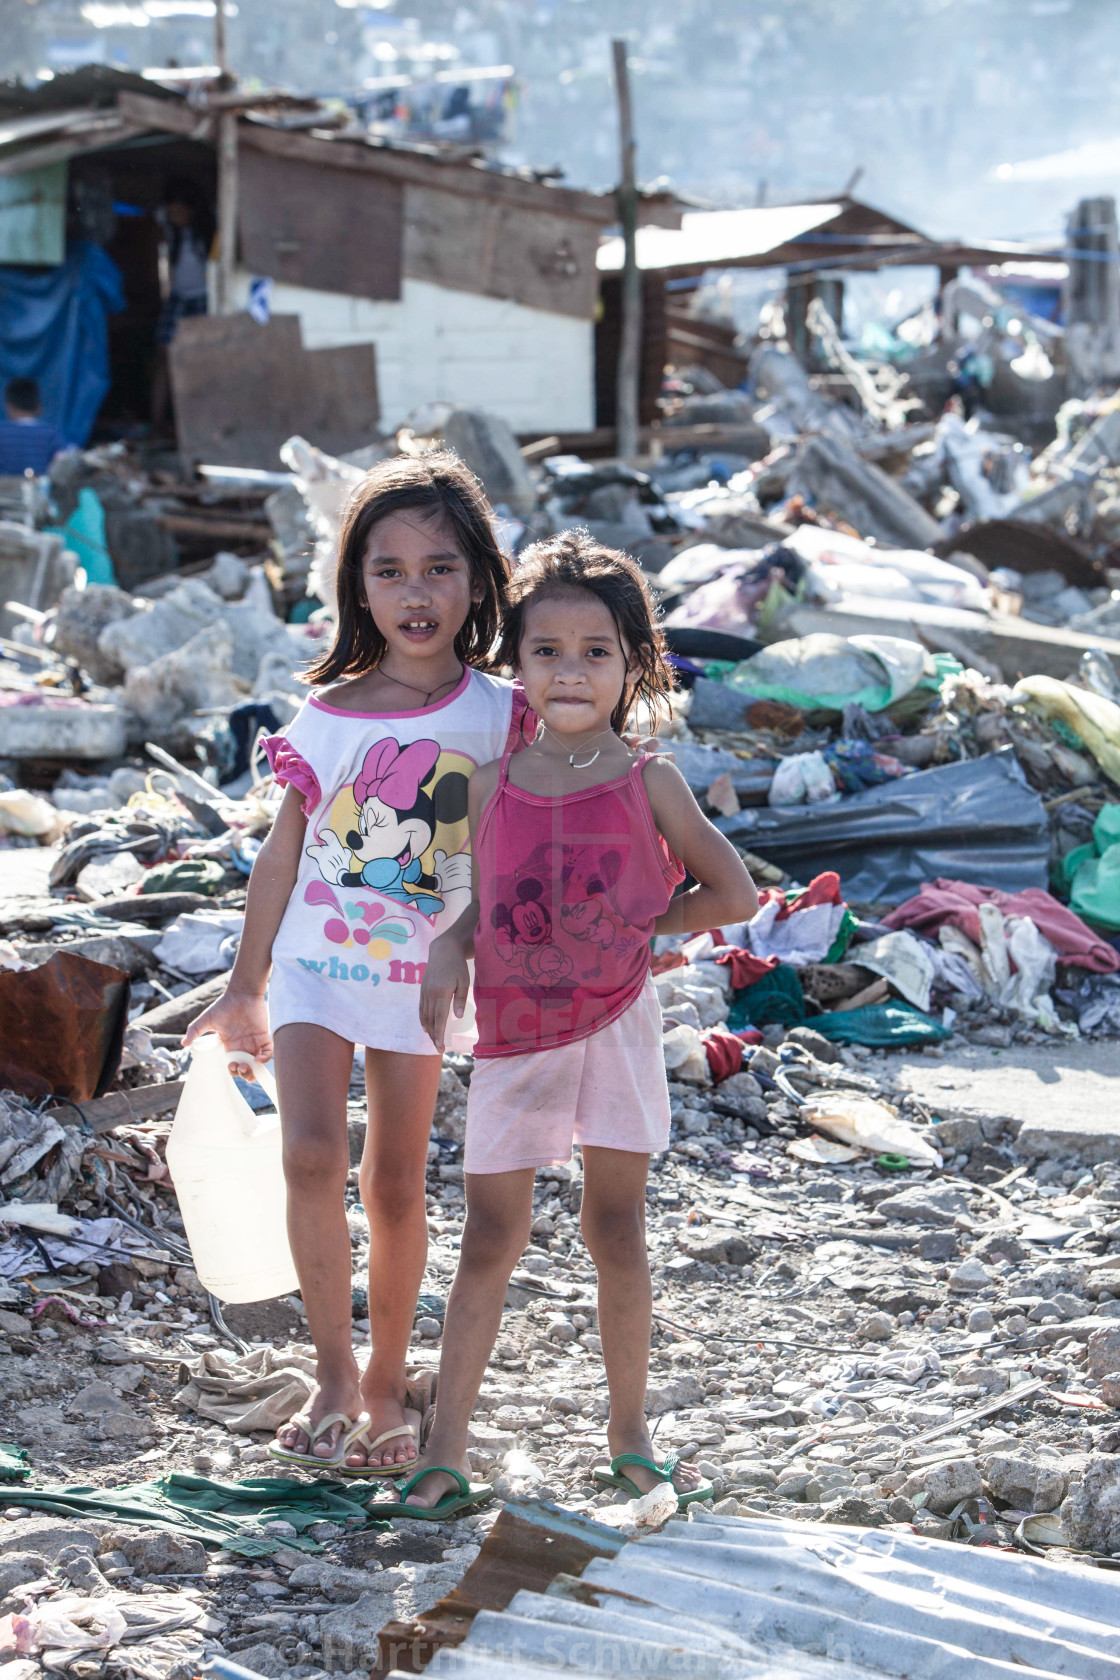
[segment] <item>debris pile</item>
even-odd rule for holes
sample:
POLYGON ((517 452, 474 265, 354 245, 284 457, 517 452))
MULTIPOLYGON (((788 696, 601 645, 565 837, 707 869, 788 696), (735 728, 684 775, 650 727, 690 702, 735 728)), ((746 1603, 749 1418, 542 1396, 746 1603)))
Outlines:
MULTIPOLYGON (((1120 456, 1114 401, 1067 404, 1054 442, 1035 456, 989 417, 920 416, 900 383, 870 383, 842 362, 853 401, 838 402, 782 347, 758 346, 745 392, 707 392, 759 455, 670 446, 674 423, 707 424, 690 398, 666 416, 648 470, 526 447, 490 416, 440 403, 346 461, 292 438, 280 473, 217 472, 161 483, 120 450, 76 456, 23 532, 0 668, 0 846, 9 889, 0 910, 0 1436, 13 1444, 0 1464, 0 1654, 17 1680, 48 1668, 182 1680, 217 1652, 271 1678, 369 1672, 386 1622, 407 1621, 456 1585, 495 1520, 492 1511, 414 1532, 377 1523, 373 1488, 270 1478, 266 1441, 311 1392, 313 1361, 297 1296, 222 1310, 193 1271, 165 1149, 188 1062, 181 1031, 221 990, 241 933, 246 878, 279 802, 255 743, 293 715, 303 668, 330 632, 334 539, 347 487, 381 455, 452 443, 484 479, 511 548, 575 523, 637 555, 659 593, 681 686, 664 742, 708 812, 745 856, 763 897, 752 922, 654 945, 674 1123, 648 1187, 656 1323, 647 1403, 658 1447, 692 1461, 715 1486, 716 1518, 770 1518, 769 1534, 821 1534, 815 1523, 1094 1560, 1120 1556, 1120 1143, 1113 1123, 1070 1102, 1025 1117, 978 1079, 986 1070, 1073 1063, 1120 1033, 1120 583, 1112 563, 1120 456)), ((579 1235, 579 1160, 540 1172, 532 1226, 471 1432, 471 1458, 502 1500, 528 1496, 601 1517, 616 1542, 661 1525, 665 1501, 626 1503, 596 1485, 607 1412, 592 1269, 579 1235)), ((430 1410, 464 1213, 462 1146, 470 1058, 447 1056, 428 1156, 429 1263, 410 1358, 417 1406, 430 1410)), ((349 1100, 354 1344, 368 1336, 368 1230, 357 1192, 365 1096, 357 1063, 349 1100)))

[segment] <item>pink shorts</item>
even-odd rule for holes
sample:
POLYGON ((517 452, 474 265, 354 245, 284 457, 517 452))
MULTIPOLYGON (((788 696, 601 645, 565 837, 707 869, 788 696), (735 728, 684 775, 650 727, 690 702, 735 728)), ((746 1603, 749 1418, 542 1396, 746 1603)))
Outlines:
POLYGON ((465 1173, 488 1174, 567 1162, 575 1143, 649 1154, 667 1149, 670 1123, 669 1099, 661 1045, 662 1030, 661 1009, 653 983, 648 978, 640 995, 620 1017, 594 1034, 559 1047, 517 1055, 476 1060, 469 1089, 464 1166, 465 1173))

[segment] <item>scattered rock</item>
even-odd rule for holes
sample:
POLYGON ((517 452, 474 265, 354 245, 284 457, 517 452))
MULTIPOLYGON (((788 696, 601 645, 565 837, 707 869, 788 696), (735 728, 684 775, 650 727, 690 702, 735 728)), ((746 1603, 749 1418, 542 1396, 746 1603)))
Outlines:
POLYGON ((122 1551, 130 1565, 140 1576, 172 1574, 204 1573, 207 1566, 206 1549, 200 1542, 170 1532, 152 1530, 138 1534, 112 1533, 113 1544, 106 1549, 122 1551))
POLYGON ((949 1184, 935 1182, 915 1184, 878 1202, 877 1212, 904 1222, 942 1227, 952 1227, 959 1216, 968 1214, 968 1205, 962 1193, 949 1184))
POLYGON ((1012 1508, 1037 1512, 1049 1512, 1057 1509, 1065 1496, 1069 1485, 1069 1476, 1056 1464, 1024 1454, 997 1455, 988 1460, 986 1471, 986 1490, 991 1497, 1012 1508))
POLYGON ((945 1516, 963 1501, 979 1497, 984 1489, 981 1473, 975 1462, 965 1459, 958 1459, 938 1466, 923 1474, 923 1484, 927 1492, 926 1507, 937 1515, 945 1516))
POLYGON ((1120 1552, 1120 1457, 1112 1454, 1095 1454, 1090 1457, 1079 1481, 1073 1483, 1060 1509, 1061 1523, 1069 1544, 1076 1549, 1100 1555, 1107 1555, 1120 1552))

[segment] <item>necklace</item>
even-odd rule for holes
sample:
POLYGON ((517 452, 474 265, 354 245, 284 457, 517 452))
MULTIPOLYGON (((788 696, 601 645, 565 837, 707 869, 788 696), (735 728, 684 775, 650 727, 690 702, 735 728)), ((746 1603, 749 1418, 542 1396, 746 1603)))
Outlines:
MULTIPOLYGON (((585 742, 583 748, 576 748, 568 757, 569 766, 574 769, 581 770, 591 767, 600 755, 602 749, 596 749, 589 759, 581 763, 576 764, 576 754, 588 746, 591 742, 585 742)), ((562 741, 561 737, 546 724, 542 720, 541 729, 555 737, 558 741, 562 741)), ((614 734, 613 729, 606 729, 591 737, 592 741, 604 735, 614 734)))
POLYGON ((442 689, 460 681, 463 674, 463 667, 461 666, 459 672, 455 678, 446 680, 445 682, 435 686, 432 690, 426 691, 420 687, 406 682, 381 669, 381 673, 391 682, 408 690, 422 695, 426 706, 432 697, 442 689))

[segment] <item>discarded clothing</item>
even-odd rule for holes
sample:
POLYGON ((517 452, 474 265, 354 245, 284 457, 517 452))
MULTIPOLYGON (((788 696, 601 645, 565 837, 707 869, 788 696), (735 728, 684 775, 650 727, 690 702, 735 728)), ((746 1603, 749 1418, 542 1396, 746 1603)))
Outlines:
POLYGON ((1086 977, 1078 989, 1058 990, 1055 994, 1059 1001, 1077 1012, 1079 1030, 1083 1035, 1120 1036, 1120 975, 1104 975, 1094 974, 1086 977))
POLYGON ((921 1011, 928 1012, 930 1004, 930 991, 937 969, 931 948, 912 934, 905 932, 895 932, 859 946, 856 953, 860 965, 887 979, 903 997, 921 1011))
POLYGON ((266 1344, 234 1359, 221 1350, 209 1350, 187 1364, 190 1379, 175 1397, 177 1403, 238 1433, 250 1433, 257 1430, 274 1431, 305 1406, 315 1389, 315 1360, 289 1349, 282 1351, 266 1344))
MULTIPOLYGON (((759 957, 742 948, 729 946, 715 952, 712 960, 728 968, 733 989, 737 991, 751 987, 763 976, 778 966, 778 956, 759 957)), ((680 964, 668 962, 669 955, 676 957, 679 953, 666 953, 665 957, 654 960, 654 972, 661 972, 680 964), (660 961, 660 970, 656 965, 660 961)), ((681 956, 681 964, 686 960, 681 956)))
POLYGON ((719 1027, 714 1027, 701 1034, 713 1084, 717 1084, 741 1070, 745 1041, 735 1033, 719 1027))
POLYGON ((891 755, 875 751, 869 742, 857 739, 839 740, 825 749, 821 755, 831 771, 836 783, 844 792, 852 793, 896 779, 908 773, 907 767, 891 755))
POLYGON ((726 1024, 732 1031, 750 1026, 759 1027, 771 1024, 790 1026, 804 1023, 807 1015, 803 993, 797 970, 790 965, 780 964, 749 988, 737 994, 726 1024))
POLYGON ((284 1478, 253 1478, 233 1483, 216 1482, 203 1477, 174 1473, 165 1478, 104 1489, 81 1485, 30 1486, 24 1483, 0 1493, 0 1505, 18 1505, 68 1516, 117 1518, 147 1527, 163 1528, 211 1546, 250 1556, 266 1556, 282 1546, 308 1551, 322 1549, 303 1532, 321 1520, 342 1524, 354 1519, 364 1528, 386 1527, 384 1520, 370 1518, 364 1506, 384 1491, 376 1482, 301 1482, 284 1478), (280 1518, 298 1531, 282 1539, 264 1531, 264 1524, 280 1518))
POLYGON ((795 966, 826 960, 843 923, 846 907, 841 894, 839 875, 829 871, 816 876, 807 889, 789 894, 773 889, 760 894, 760 909, 747 927, 747 938, 752 954, 764 958, 775 955, 782 961, 795 966))
POLYGON ((949 1030, 938 1021, 908 1004, 896 1002, 885 1002, 813 1017, 812 1028, 833 1042, 845 1044, 860 1044, 872 1047, 889 1047, 940 1042, 949 1036, 949 1030))
POLYGON ((166 892, 193 892, 212 896, 223 888, 225 872, 221 864, 207 857, 198 856, 159 864, 146 871, 139 889, 142 895, 166 892))
POLYGON ((976 945, 982 944, 980 905, 987 903, 995 905, 1006 917, 1027 917, 1055 950, 1060 961, 1104 974, 1120 969, 1120 953, 1093 932, 1074 912, 1060 904, 1049 892, 1034 888, 1012 893, 940 877, 924 885, 915 896, 899 906, 883 919, 894 929, 909 927, 928 933, 936 932, 946 921, 959 929, 976 945))
POLYGON ((170 968, 188 976, 204 976, 232 968, 244 923, 244 913, 240 911, 203 910, 178 916, 169 925, 155 951, 156 960, 170 968))

